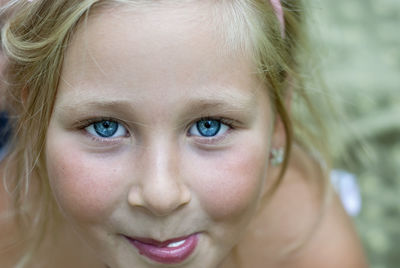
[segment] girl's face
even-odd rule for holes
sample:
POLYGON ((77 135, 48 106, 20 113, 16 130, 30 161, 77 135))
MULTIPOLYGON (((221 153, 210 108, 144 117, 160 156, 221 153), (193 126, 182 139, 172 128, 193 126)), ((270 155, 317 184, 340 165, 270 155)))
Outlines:
POLYGON ((254 214, 264 190, 272 131, 272 114, 267 93, 257 78, 251 60, 222 48, 225 40, 216 31, 218 18, 212 18, 207 7, 190 4, 178 8, 156 7, 135 11, 122 7, 97 12, 77 30, 67 51, 53 113, 47 134, 46 157, 50 185, 60 209, 68 221, 106 264, 113 267, 217 267, 238 241, 241 234, 254 214))

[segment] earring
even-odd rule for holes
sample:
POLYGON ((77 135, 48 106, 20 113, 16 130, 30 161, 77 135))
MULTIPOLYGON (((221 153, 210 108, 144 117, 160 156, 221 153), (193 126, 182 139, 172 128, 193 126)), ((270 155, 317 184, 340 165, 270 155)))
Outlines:
POLYGON ((271 158, 270 156, 271 165, 276 166, 277 166, 283 163, 284 157, 284 148, 282 147, 277 149, 273 148, 271 150, 271 158))

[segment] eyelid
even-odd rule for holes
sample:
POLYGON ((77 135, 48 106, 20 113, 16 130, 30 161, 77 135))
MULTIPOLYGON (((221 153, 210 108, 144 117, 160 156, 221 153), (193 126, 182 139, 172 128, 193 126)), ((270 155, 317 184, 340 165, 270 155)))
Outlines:
POLYGON ((207 137, 208 136, 188 135, 188 136, 192 138, 193 138, 195 144, 197 144, 200 146, 210 146, 210 149, 211 148, 216 145, 223 145, 222 143, 231 135, 233 130, 237 129, 237 125, 240 124, 235 120, 224 117, 216 116, 217 117, 210 116, 206 116, 197 119, 193 121, 188 126, 188 128, 187 132, 198 122, 202 120, 216 120, 220 121, 224 125, 228 126, 228 130, 224 133, 220 135, 207 137))
POLYGON ((76 128, 81 129, 83 129, 91 125, 92 124, 97 123, 103 121, 112 121, 120 124, 126 128, 127 129, 129 129, 124 121, 115 118, 109 117, 93 117, 95 118, 91 118, 77 121, 76 126, 76 128))
MULTIPOLYGON (((192 121, 192 122, 188 124, 187 128, 189 131, 191 127, 195 124, 200 121, 214 120, 219 121, 223 124, 228 126, 230 129, 234 129, 236 121, 234 120, 223 117, 218 117, 220 116, 215 117, 211 116, 206 116, 198 118, 197 119, 192 121)), ((208 137, 203 137, 206 138, 208 137)))
POLYGON ((76 128, 85 133, 85 135, 86 135, 92 139, 97 142, 104 143, 117 143, 122 139, 128 137, 126 136, 110 137, 110 138, 94 135, 90 133, 86 130, 86 128, 96 123, 98 123, 104 121, 110 121, 115 122, 121 125, 126 131, 128 136, 130 136, 131 135, 126 123, 118 119, 110 117, 97 117, 92 118, 81 120, 76 123, 76 128))

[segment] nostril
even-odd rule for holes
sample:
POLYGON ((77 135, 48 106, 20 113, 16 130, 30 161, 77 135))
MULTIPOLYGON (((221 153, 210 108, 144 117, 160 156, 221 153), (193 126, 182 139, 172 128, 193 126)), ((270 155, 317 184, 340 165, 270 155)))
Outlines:
POLYGON ((191 201, 191 194, 189 190, 186 186, 182 185, 176 185, 173 187, 160 187, 163 185, 146 185, 146 188, 139 188, 131 189, 128 199, 128 203, 133 207, 141 207, 146 209, 156 216, 165 216, 172 213, 187 204, 191 201))
POLYGON ((140 192, 140 188, 138 187, 132 187, 128 195, 128 202, 130 206, 137 207, 142 207, 146 204, 144 204, 143 196, 140 192))

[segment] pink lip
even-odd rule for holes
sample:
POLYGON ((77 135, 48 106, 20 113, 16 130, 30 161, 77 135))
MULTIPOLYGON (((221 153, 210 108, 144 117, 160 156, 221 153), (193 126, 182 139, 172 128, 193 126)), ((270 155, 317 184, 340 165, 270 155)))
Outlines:
POLYGON ((155 261, 166 264, 171 264, 178 263, 182 262, 189 257, 196 247, 198 242, 198 234, 194 234, 186 237, 176 238, 161 242, 152 239, 144 238, 134 238, 126 237, 131 243, 134 246, 138 249, 140 254, 145 256, 155 261), (178 242, 184 240, 184 243, 175 247, 166 247, 171 243, 178 242))

